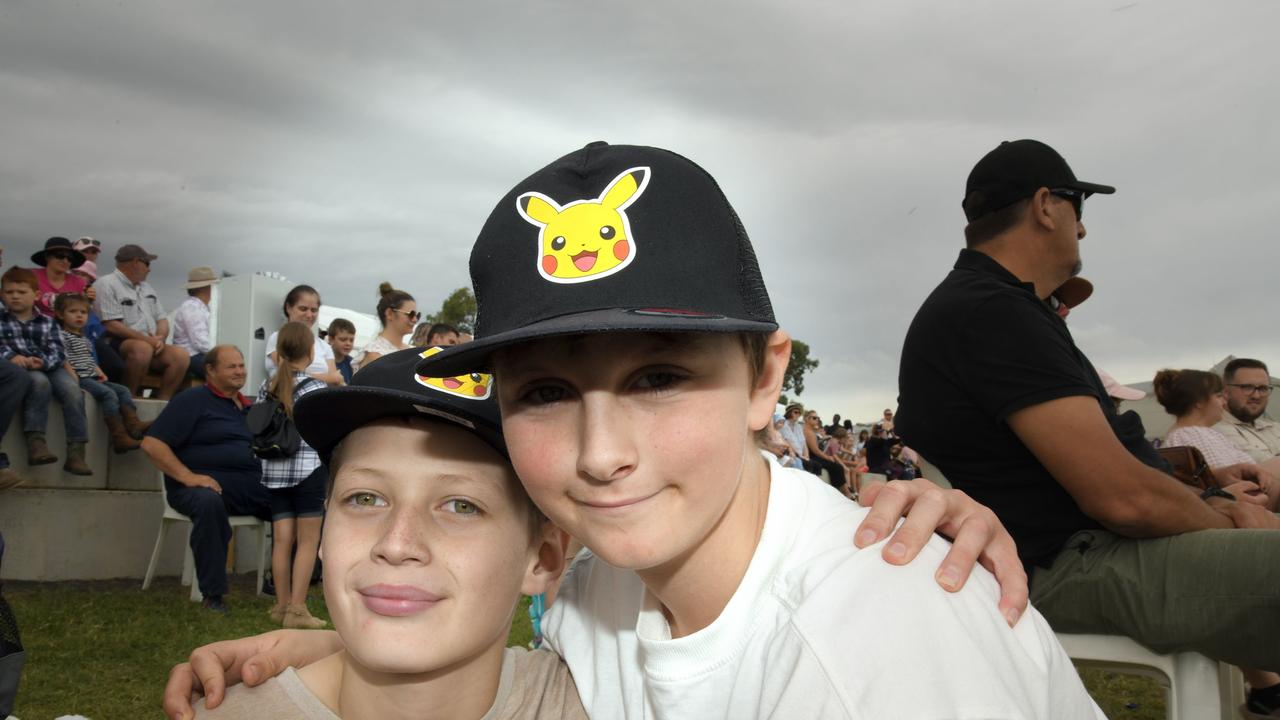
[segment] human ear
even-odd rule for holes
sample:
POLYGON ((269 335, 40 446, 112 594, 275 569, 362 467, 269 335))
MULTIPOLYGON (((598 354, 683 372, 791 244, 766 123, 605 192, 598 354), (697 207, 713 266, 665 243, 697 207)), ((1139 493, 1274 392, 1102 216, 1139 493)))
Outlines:
POLYGON ((525 575, 521 588, 522 593, 532 596, 548 592, 557 586, 568 564, 566 553, 569 542, 569 535, 549 520, 542 520, 536 539, 531 543, 525 575))
POLYGON ((766 340, 763 366, 750 391, 750 403, 748 417, 748 428, 752 433, 761 430, 770 422, 780 394, 787 367, 791 356, 791 337, 783 330, 779 329, 771 333, 766 340))
POLYGON ((1031 198, 1030 209, 1033 221, 1042 228, 1048 231, 1055 230, 1058 222, 1053 215, 1053 208, 1054 198, 1048 188, 1041 187, 1031 198))

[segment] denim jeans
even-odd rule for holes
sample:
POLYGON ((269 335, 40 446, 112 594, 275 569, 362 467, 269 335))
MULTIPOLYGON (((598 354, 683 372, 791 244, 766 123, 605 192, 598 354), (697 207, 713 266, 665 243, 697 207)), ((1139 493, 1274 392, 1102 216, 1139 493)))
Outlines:
MULTIPOLYGON (((7 360, 0 359, 0 438, 6 433, 12 419, 22 404, 32 385, 32 381, 28 376, 28 371, 7 360)), ((0 470, 10 467, 8 457, 0 451, 0 470)))
POLYGON ((107 381, 99 381, 95 379, 81 377, 78 385, 96 399, 101 407, 104 417, 112 417, 119 416, 121 407, 130 407, 134 406, 129 390, 122 385, 107 381))
POLYGON ((44 433, 47 427, 50 397, 56 397, 63 410, 66 442, 87 442, 87 426, 83 395, 77 378, 72 377, 63 367, 48 370, 27 370, 28 377, 32 380, 32 387, 24 403, 24 431, 44 433))

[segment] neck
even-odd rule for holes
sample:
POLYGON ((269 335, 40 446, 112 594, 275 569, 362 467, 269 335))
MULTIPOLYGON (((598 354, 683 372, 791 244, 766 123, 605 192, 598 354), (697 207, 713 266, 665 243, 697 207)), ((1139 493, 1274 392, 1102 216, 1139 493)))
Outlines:
POLYGON ((725 512, 703 541, 683 555, 661 566, 636 572, 648 589, 662 605, 673 637, 687 636, 710 625, 722 612, 740 585, 754 554, 763 529, 768 503, 770 484, 769 466, 756 450, 754 443, 745 443, 738 489, 725 512))
POLYGON ((316 668, 321 672, 307 672, 310 668, 304 668, 302 678, 312 692, 344 720, 435 720, 480 718, 492 707, 498 691, 504 654, 505 635, 478 656, 455 666, 422 674, 385 673, 371 670, 359 664, 346 651, 330 657, 330 668, 316 668))
POLYGON ((1205 409, 1197 410, 1193 410, 1184 415, 1177 417, 1173 427, 1211 427, 1217 422, 1210 417, 1210 413, 1205 409))
POLYGON ((386 327, 380 335, 399 348, 404 333, 397 331, 390 327, 386 327))
POLYGON ((1034 238, 1018 236, 992 240, 974 249, 990 257, 1020 280, 1035 285, 1035 295, 1042 299, 1047 298, 1070 277, 1070 273, 1063 273, 1051 267, 1047 267, 1043 259, 1029 249, 1034 244, 1034 238))
POLYGON ((9 309, 10 314, 19 321, 25 322, 31 320, 35 315, 34 306, 31 306, 22 311, 16 311, 9 309))
POLYGON ((62 329, 66 332, 75 335, 81 335, 83 329, 82 327, 62 326, 62 329))
POLYGON ((57 270, 51 267, 46 267, 46 277, 49 281, 51 285, 60 286, 67 277, 68 273, 57 270))

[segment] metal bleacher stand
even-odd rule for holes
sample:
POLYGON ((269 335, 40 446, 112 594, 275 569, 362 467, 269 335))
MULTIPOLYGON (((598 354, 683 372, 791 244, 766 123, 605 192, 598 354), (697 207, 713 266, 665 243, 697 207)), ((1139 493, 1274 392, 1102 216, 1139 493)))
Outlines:
MULTIPOLYGON (((1069 656, 1078 666, 1096 668, 1148 677, 1156 681, 1165 690, 1167 715, 1170 720, 1196 720, 1216 718, 1231 720, 1239 717, 1238 708, 1245 702, 1243 679, 1238 668, 1192 652, 1158 654, 1123 636, 1057 633, 1057 637, 1069 656)), ((938 468, 921 456, 921 468, 926 478, 945 488, 953 487, 938 468)))

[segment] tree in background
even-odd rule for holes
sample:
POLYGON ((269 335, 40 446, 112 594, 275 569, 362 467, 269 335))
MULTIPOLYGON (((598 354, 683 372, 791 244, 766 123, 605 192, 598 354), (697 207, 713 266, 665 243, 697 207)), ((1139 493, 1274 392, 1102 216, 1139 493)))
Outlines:
POLYGON ((428 323, 446 323, 458 328, 463 333, 473 333, 477 307, 475 298, 470 287, 463 287, 454 291, 445 299, 440 310, 436 313, 428 315, 423 319, 428 323))
POLYGON ((792 337, 791 356, 784 378, 783 392, 793 391, 798 396, 802 394, 804 389, 804 375, 819 366, 819 360, 810 358, 810 349, 807 343, 792 337))

